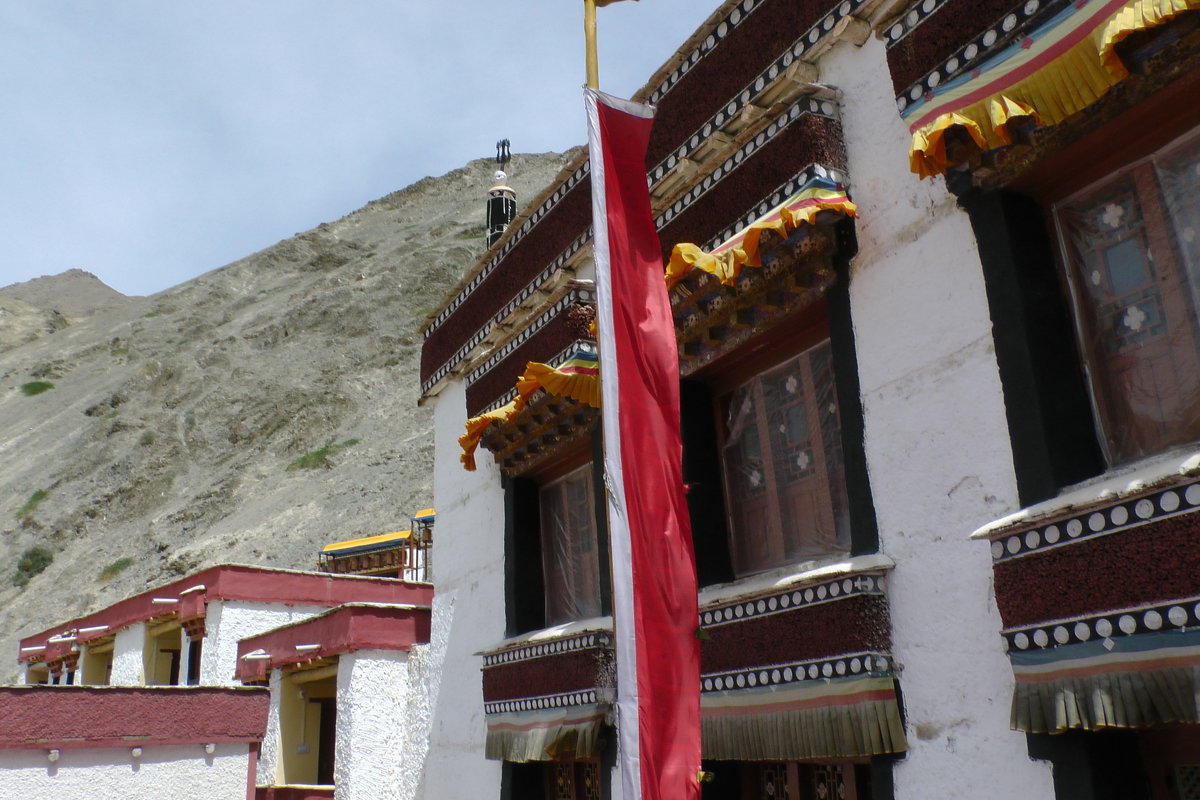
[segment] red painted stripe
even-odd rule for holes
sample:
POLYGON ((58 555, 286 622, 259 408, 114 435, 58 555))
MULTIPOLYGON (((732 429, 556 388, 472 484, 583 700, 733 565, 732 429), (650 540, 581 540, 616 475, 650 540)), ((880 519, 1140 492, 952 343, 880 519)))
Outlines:
POLYGON ((21 686, 0 688, 3 722, 0 726, 0 749, 125 747, 218 742, 260 742, 265 734, 270 692, 260 688, 206 687, 123 687, 21 686))
POLYGON ((249 748, 248 759, 247 784, 246 796, 247 800, 255 800, 256 794, 257 770, 257 766, 259 746, 256 742, 249 748))
POLYGON ((239 642, 236 675, 239 680, 250 682, 266 680, 271 669, 359 650, 409 650, 413 644, 429 643, 431 620, 429 607, 394 607, 371 605, 347 604, 307 620, 278 628, 239 642), (271 657, 266 659, 244 659, 245 654, 262 650, 271 657), (317 649, 297 651, 296 645, 319 644, 317 649))
POLYGON ((557 727, 563 725, 572 725, 596 722, 604 719, 606 715, 602 713, 591 716, 576 718, 558 718, 524 724, 501 722, 488 723, 487 728, 493 731, 510 731, 517 732, 534 730, 544 728, 557 727))
POLYGON ((701 713, 702 717, 715 717, 744 716, 806 710, 828 707, 840 707, 856 705, 868 702, 887 701, 893 702, 897 699, 893 689, 877 689, 846 695, 838 695, 794 700, 775 703, 756 705, 712 707, 702 707, 701 713))
POLYGON ((943 114, 952 112, 994 95, 999 94, 1012 85, 1030 76, 1069 50, 1089 35, 1109 16, 1127 4, 1128 0, 1111 0, 1080 21, 1078 26, 1036 58, 1031 60, 1019 68, 995 77, 980 87, 955 100, 941 104, 926 112, 916 121, 910 124, 910 131, 914 132, 943 114))
POLYGON ((1166 656, 1144 660, 1116 660, 1098 664, 1075 667, 1066 667, 1050 672, 1025 673, 1015 672, 1015 680, 1022 683, 1042 683, 1068 678, 1093 677, 1098 675, 1120 673, 1137 673, 1158 670, 1200 665, 1200 656, 1192 655, 1166 656))
POLYGON ((606 415, 605 446, 619 445, 623 480, 616 503, 626 524, 613 527, 614 535, 628 531, 630 563, 614 565, 614 594, 623 593, 624 601, 615 602, 619 689, 636 680, 636 720, 622 715, 620 725, 638 725, 638 752, 624 754, 626 771, 639 776, 642 800, 691 800, 699 797, 698 771, 700 764, 699 696, 700 692, 697 587, 681 468, 678 357, 673 318, 662 273, 661 250, 651 213, 644 163, 652 120, 612 107, 599 95, 598 126, 590 152, 602 154, 603 206, 593 210, 593 220, 602 215, 607 224, 608 253, 596 255, 597 271, 607 266, 612 318, 600 323, 601 351, 615 358, 618 378, 617 431, 610 428, 614 417, 606 415), (621 648, 635 648, 636 676, 622 674, 621 648), (632 620, 620 618, 620 610, 632 605, 632 620))
MULTIPOLYGON (((207 602, 217 599, 295 605, 311 605, 329 607, 355 602, 431 604, 433 594, 433 586, 388 579, 269 569, 234 565, 217 566, 115 603, 97 612, 64 622, 40 633, 20 640, 20 648, 47 645, 50 638, 64 631, 103 626, 108 628, 79 636, 79 643, 106 636, 136 623, 175 617, 186 619, 202 615, 207 602), (176 604, 154 604, 155 597, 180 599, 176 604), (203 584, 205 590, 182 595, 184 590, 203 584)), ((24 662, 43 653, 20 652, 17 659, 24 662)))

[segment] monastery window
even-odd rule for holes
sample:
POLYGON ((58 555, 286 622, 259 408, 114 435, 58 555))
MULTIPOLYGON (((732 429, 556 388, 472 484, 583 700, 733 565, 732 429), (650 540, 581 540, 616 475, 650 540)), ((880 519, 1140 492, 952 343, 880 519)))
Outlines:
POLYGON ((1200 297, 1200 135, 1195 131, 1163 149, 1053 205, 1053 215, 1057 228, 1100 440, 1108 465, 1118 465, 1200 438, 1200 346, 1197 335, 1197 301, 1200 297))
POLYGON ((48 667, 44 664, 29 664, 26 670, 26 678, 25 682, 30 685, 51 684, 51 675, 48 667))
POLYGON ((860 440, 846 430, 843 411, 849 398, 853 424, 850 431, 861 431, 861 416, 852 346, 847 347, 848 315, 843 319, 835 312, 838 297, 808 307, 766 335, 683 381, 681 394, 685 481, 692 487, 688 497, 700 585, 710 585, 770 569, 876 550, 874 521, 860 440), (852 467, 847 452, 857 457, 852 467))
POLYGON ((113 641, 111 637, 107 639, 90 643, 84 647, 81 656, 81 663, 82 683, 89 685, 106 685, 110 683, 112 669, 113 651, 113 641))
POLYGON ((1200 107, 1193 100, 1200 77, 1190 75, 1043 158, 999 189, 974 186, 969 172, 947 177, 974 226, 989 303, 1020 501, 1025 506, 1056 496, 1063 488, 1096 476, 1108 469, 1200 440, 1200 368, 1197 364, 1198 234, 1197 190, 1200 186, 1200 107))
POLYGON ((586 464, 540 487, 539 502, 543 568, 545 579, 546 622, 551 625, 573 620, 595 617, 601 614, 599 547, 595 513, 596 493, 590 464, 586 464))
POLYGON ((531 475, 506 480, 506 566, 508 634, 512 635, 570 621, 591 618, 609 613, 608 558, 600 473, 602 460, 597 444, 582 447, 531 475))
POLYGON ((785 564, 849 552, 849 532, 839 416, 829 342, 827 338, 807 350, 755 375, 726 395, 721 404, 724 410, 723 443, 724 483, 729 504, 730 547, 734 571, 740 576, 785 564))
POLYGON ((336 665, 284 672, 280 686, 279 703, 280 746, 276 774, 270 777, 279 785, 333 785, 336 749, 337 685, 336 665))
POLYGON ((704 769, 712 775, 711 781, 702 785, 704 800, 871 800, 875 795, 872 790, 873 769, 868 763, 747 762, 727 761, 704 761, 704 769))
POLYGON ((506 790, 502 796, 529 800, 542 797, 546 800, 598 800, 611 794, 602 790, 602 768, 598 759, 580 759, 543 762, 505 763, 504 781, 506 790))

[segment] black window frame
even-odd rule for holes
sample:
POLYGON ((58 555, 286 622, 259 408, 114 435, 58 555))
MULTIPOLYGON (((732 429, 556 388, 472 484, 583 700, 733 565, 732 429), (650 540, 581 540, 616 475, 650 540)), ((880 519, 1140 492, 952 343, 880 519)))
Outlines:
MULTIPOLYGON (((524 476, 503 476, 505 520, 505 594, 506 636, 511 637, 548 627, 545 594, 546 583, 543 569, 540 490, 542 484, 561 477, 564 472, 536 473, 524 476)), ((600 576, 601 615, 611 614, 611 588, 604 481, 602 435, 598 423, 591 433, 589 445, 593 490, 596 494, 594 506, 600 576)))
MULTIPOLYGON (((850 303, 850 264, 858 250, 853 220, 845 219, 835 225, 836 250, 832 261, 836 278, 825 294, 825 317, 835 376, 835 391, 841 423, 841 441, 849 518, 851 556, 875 553, 879 550, 878 528, 867 467, 864 438, 865 426, 850 303)), ((708 380, 688 378, 681 381, 681 429, 683 441, 683 479, 689 490, 687 495, 699 587, 703 587, 736 581, 730 549, 716 410, 719 398, 708 380)), ((796 353, 780 352, 780 362, 796 353)))

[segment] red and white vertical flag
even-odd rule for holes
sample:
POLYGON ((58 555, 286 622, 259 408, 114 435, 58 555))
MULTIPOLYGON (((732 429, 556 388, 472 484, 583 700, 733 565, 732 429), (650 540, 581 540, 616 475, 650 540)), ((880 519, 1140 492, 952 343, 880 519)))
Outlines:
POLYGON ((697 586, 688 515, 682 479, 678 358, 673 319, 665 285, 661 249, 652 217, 644 163, 653 114, 651 108, 585 88, 589 131, 602 407, 612 567, 617 670, 617 713, 624 800, 693 800, 700 795, 699 658, 697 586))

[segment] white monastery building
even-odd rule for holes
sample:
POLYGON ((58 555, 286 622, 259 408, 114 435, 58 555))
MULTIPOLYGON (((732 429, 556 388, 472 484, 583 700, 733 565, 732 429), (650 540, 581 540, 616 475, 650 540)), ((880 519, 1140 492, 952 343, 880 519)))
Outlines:
MULTIPOLYGON (((634 97, 658 108, 645 166, 679 350, 683 466, 698 583, 704 800, 1200 799, 1200 64, 1199 0, 726 0, 634 97)), ((421 400, 434 406, 436 539, 421 557, 431 582, 218 567, 22 641, 29 683, 231 686, 221 702, 254 704, 254 726, 178 734, 156 729, 142 757, 162 749, 188 773, 243 758, 246 797, 622 800, 609 568, 591 248, 590 162, 584 153, 511 220, 511 192, 498 174, 488 250, 422 326, 421 400)), ((0 741, 20 780, 70 778, 83 755, 24 734, 0 741)), ((329 562, 406 574, 365 540, 331 546, 329 562)), ((62 686, 4 690, 63 703, 112 691, 62 686)), ((99 776, 133 756, 104 742, 90 757, 99 776)))

